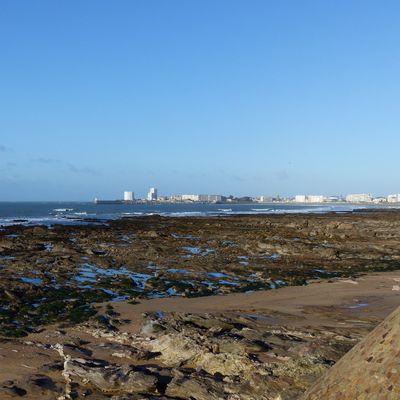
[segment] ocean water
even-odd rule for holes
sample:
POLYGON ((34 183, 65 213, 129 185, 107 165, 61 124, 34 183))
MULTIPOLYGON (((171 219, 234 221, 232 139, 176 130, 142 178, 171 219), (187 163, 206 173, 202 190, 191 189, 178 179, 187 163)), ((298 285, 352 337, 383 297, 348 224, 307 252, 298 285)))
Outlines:
POLYGON ((99 205, 89 202, 0 202, 0 226, 20 224, 28 225, 74 224, 84 224, 119 218, 148 215, 157 215, 178 217, 191 216, 207 216, 253 214, 311 213, 342 212, 365 208, 379 208, 373 205, 337 204, 317 204, 319 205, 265 203, 261 204, 254 203, 250 204, 109 204, 99 205))

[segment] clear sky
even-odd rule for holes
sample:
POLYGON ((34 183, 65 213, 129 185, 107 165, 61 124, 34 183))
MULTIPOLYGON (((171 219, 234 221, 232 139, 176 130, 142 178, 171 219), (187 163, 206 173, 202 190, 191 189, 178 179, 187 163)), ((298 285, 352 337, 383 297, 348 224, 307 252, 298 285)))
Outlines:
POLYGON ((160 193, 282 194, 311 193, 340 194, 355 192, 383 194, 400 192, 400 1, 358 0, 282 0, 157 0, 84 0, 1 0, 0 5, 0 200, 90 200, 96 196, 107 198, 121 197, 122 190, 132 190, 143 196, 149 186, 157 186, 160 193))

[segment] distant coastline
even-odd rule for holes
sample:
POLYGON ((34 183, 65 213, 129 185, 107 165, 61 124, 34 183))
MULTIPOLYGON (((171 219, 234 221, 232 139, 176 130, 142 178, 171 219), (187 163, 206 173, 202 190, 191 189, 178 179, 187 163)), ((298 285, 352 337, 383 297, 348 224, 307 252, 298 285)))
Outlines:
POLYGON ((339 213, 374 209, 383 210, 400 209, 400 204, 359 204, 337 203, 304 204, 288 203, 200 203, 187 203, 137 202, 113 202, 97 204, 91 202, 0 202, 0 226, 19 225, 47 225, 62 224, 66 225, 103 223, 109 220, 115 220, 128 217, 138 217, 159 215, 165 217, 200 217, 219 216, 285 214, 324 213, 335 212, 339 213))

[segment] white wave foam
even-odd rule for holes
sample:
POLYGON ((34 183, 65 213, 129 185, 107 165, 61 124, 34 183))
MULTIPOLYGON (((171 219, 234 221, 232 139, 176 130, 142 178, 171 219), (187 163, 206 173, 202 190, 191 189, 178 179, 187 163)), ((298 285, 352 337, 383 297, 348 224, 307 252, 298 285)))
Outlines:
POLYGON ((194 212, 176 212, 164 213, 160 213, 160 215, 169 216, 196 216, 207 215, 207 212, 196 212, 192 211, 194 212))
POLYGON ((62 220, 55 216, 50 218, 48 217, 24 217, 6 218, 0 219, 0 226, 5 226, 22 225, 26 226, 31 225, 46 225, 52 223, 58 223, 62 220))
POLYGON ((126 216, 135 215, 145 215, 145 213, 143 212, 125 212, 120 215, 128 215, 126 216))

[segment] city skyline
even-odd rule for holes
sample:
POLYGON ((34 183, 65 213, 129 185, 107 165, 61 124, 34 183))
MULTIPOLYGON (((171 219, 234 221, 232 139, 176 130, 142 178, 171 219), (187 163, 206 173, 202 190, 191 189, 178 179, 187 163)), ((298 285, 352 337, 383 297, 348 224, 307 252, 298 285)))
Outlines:
POLYGON ((388 1, 383 5, 372 1, 338 1, 333 4, 315 1, 275 3, 255 0, 250 6, 244 1, 162 2, 137 2, 71 1, 60 4, 45 0, 35 1, 3 2, 0 15, 0 42, 2 50, 0 107, 2 111, 0 126, 0 200, 89 200, 96 193, 113 198, 127 182, 134 187, 144 187, 150 181, 162 191, 180 192, 231 193, 238 195, 257 195, 260 191, 285 196, 301 193, 390 193, 398 187, 397 150, 400 146, 398 111, 400 104, 400 83, 398 79, 400 60, 398 19, 400 2, 388 1))
POLYGON ((243 201, 249 201, 263 203, 273 202, 292 203, 339 203, 343 202, 352 203, 374 203, 378 204, 385 203, 400 203, 400 193, 375 196, 368 193, 350 193, 345 195, 307 194, 298 194, 294 196, 275 196, 271 195, 243 196, 238 196, 222 194, 215 194, 195 193, 189 194, 181 193, 167 194, 158 192, 158 188, 154 187, 150 187, 145 197, 136 197, 134 191, 124 190, 122 198, 108 199, 99 197, 95 197, 94 201, 96 204, 123 203, 147 202, 182 203, 198 202, 211 203, 243 201))

